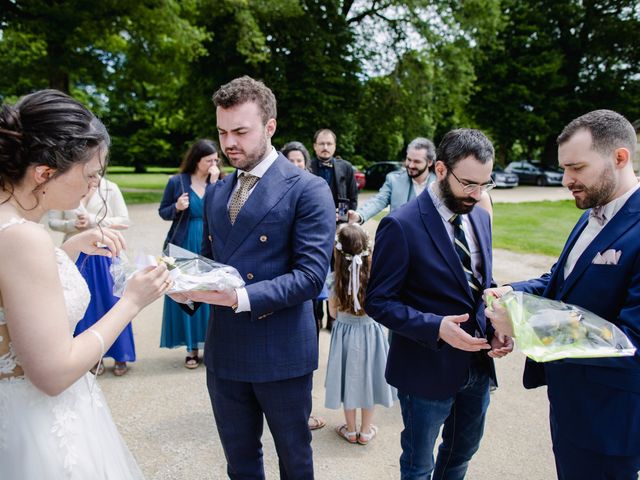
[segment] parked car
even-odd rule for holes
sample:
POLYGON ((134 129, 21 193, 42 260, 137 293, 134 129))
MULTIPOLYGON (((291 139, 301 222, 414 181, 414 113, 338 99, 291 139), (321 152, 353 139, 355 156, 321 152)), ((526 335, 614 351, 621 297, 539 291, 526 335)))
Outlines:
POLYGON ((505 172, 514 173, 518 175, 520 184, 530 184, 542 186, 551 185, 562 185, 563 173, 551 168, 542 168, 528 161, 518 161, 510 163, 505 169, 505 172))
POLYGON ((367 182, 367 179, 365 174, 354 167, 355 172, 354 173, 355 179, 357 184, 358 190, 362 190, 365 186, 367 182))
POLYGON ((517 174, 509 172, 505 172, 500 166, 495 166, 491 174, 491 177, 498 188, 512 188, 518 186, 519 182, 519 178, 517 174))
POLYGON ((386 175, 391 172, 404 168, 402 162, 384 161, 380 162, 376 162, 365 169, 367 187, 370 189, 377 190, 381 188, 385 181, 386 175))

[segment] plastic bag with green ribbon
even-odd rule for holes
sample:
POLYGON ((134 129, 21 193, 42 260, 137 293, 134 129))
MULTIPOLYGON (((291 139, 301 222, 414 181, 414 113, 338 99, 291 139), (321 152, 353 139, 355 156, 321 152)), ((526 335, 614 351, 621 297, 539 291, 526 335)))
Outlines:
POLYGON ((528 357, 539 362, 545 362, 567 358, 588 358, 634 356, 636 349, 627 336, 614 324, 580 307, 522 292, 510 292, 498 299, 487 297, 487 306, 492 309, 496 304, 506 309, 512 324, 516 345, 528 357))

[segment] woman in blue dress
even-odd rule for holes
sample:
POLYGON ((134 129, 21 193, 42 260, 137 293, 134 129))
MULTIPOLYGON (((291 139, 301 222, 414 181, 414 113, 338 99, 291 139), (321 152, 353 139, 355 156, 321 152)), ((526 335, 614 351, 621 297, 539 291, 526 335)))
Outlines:
MULTIPOLYGON (((128 210, 122 194, 117 185, 105 178, 101 178, 98 186, 93 186, 76 209, 63 211, 53 210, 49 212, 48 224, 51 229, 65 233, 64 241, 78 233, 97 226, 119 230, 128 228, 129 222, 128 210)), ((74 337, 90 328, 108 312, 119 300, 113 294, 113 280, 109 270, 112 260, 108 257, 81 253, 75 264, 87 283, 91 293, 91 299, 84 316, 76 325, 74 337)), ((123 376, 128 370, 127 362, 135 362, 136 358, 134 339, 131 323, 129 323, 104 355, 115 360, 113 371, 115 376, 123 376)), ((100 375, 105 372, 103 364, 99 363, 91 371, 100 375)))
MULTIPOLYGON (((180 173, 170 178, 165 190, 159 209, 159 216, 165 220, 172 221, 164 246, 171 243, 196 253, 200 253, 203 235, 203 197, 208 183, 217 181, 221 173, 218 167, 218 150, 214 141, 206 139, 200 139, 195 142, 187 152, 180 167, 180 173)), ((200 363, 199 351, 204 344, 209 316, 209 305, 204 304, 192 315, 186 314, 176 302, 165 295, 160 346, 166 348, 173 348, 186 345, 187 351, 184 367, 192 369, 197 368, 200 363)))

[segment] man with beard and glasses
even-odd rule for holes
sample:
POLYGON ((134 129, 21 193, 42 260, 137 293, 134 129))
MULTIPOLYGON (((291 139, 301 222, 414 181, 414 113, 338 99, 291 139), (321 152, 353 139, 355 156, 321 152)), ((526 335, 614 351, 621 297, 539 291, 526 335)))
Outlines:
MULTIPOLYGON (((355 211, 349 210, 349 222, 362 224, 380 212, 388 206, 393 211, 419 195, 432 183, 436 180, 435 172, 431 171, 436 158, 436 150, 432 141, 418 136, 408 144, 404 165, 405 169, 392 172, 386 175, 385 182, 378 193, 355 211)), ((484 192, 478 204, 492 214, 492 204, 488 194, 484 192)))
MULTIPOLYGON (((489 290, 487 294, 499 297, 512 290, 522 291, 580 306, 617 325, 630 339, 636 347, 640 347, 640 192, 632 163, 637 146, 635 130, 623 116, 610 110, 597 110, 579 117, 568 124, 557 139, 559 164, 564 170, 563 184, 572 192, 577 207, 586 210, 573 229, 558 260, 549 273, 539 278, 489 290)), ((568 359, 541 364, 527 359, 523 381, 527 389, 547 384, 550 404, 551 435, 559 480, 623 480, 637 479, 640 468, 640 357, 637 352, 633 357, 593 359, 568 359)), ((498 331, 511 335, 510 325, 502 309, 485 311, 498 331)))
POLYGON ((350 223, 363 223, 390 205, 391 211, 403 205, 420 194, 427 186, 435 180, 435 173, 430 171, 435 159, 435 147, 432 141, 425 138, 417 137, 408 144, 404 165, 405 169, 391 172, 385 177, 385 182, 376 195, 370 199, 356 211, 350 209, 348 213, 350 223))
POLYGON ((335 208, 326 182, 294 165, 272 147, 271 139, 276 129, 276 100, 271 90, 261 82, 244 75, 222 86, 213 96, 221 149, 237 172, 207 187, 204 199, 204 233, 202 254, 218 262, 236 267, 246 286, 234 290, 198 292, 172 296, 178 301, 192 300, 213 305, 205 346, 204 361, 207 368, 207 382, 217 428, 227 462, 227 475, 233 479, 265 478, 261 438, 265 419, 272 434, 279 459, 280 477, 288 479, 313 479, 313 467, 310 431, 307 424, 311 411, 312 374, 318 365, 318 348, 311 300, 318 296, 326 280, 335 232, 335 208))
POLYGON ((488 138, 479 130, 459 129, 447 133, 438 147, 435 165, 436 181, 422 194, 381 220, 377 233, 365 309, 370 316, 393 331, 386 371, 387 381, 398 389, 404 425, 401 437, 400 473, 402 479, 426 479, 431 478, 462 479, 481 440, 491 387, 496 381, 493 359, 507 355, 514 347, 511 339, 500 340, 486 323, 481 296, 482 291, 492 285, 492 259, 490 214, 480 208, 474 208, 483 194, 494 186, 491 177, 495 149, 488 138), (434 465, 433 450, 442 425, 442 442, 434 465))

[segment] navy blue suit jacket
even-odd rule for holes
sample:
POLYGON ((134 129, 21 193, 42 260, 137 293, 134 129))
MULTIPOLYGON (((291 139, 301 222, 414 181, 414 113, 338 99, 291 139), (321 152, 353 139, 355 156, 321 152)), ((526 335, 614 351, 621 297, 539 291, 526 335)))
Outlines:
POLYGON ((172 223, 164 243, 164 248, 169 242, 182 247, 185 240, 188 228, 190 214, 188 208, 182 211, 176 210, 175 204, 180 196, 186 192, 190 192, 191 184, 191 175, 186 173, 181 173, 170 177, 166 187, 158 210, 159 214, 162 219, 172 221, 172 223))
MULTIPOLYGON (((454 348, 438 339, 440 324, 443 316, 469 313, 469 320, 461 325, 464 330, 473 335, 477 327, 482 334, 493 336, 493 329, 487 330, 482 299, 475 299, 467 282, 458 256, 429 194, 426 192, 384 218, 378 227, 373 257, 372 270, 367 292, 365 309, 370 316, 393 331, 386 371, 387 381, 401 391, 430 399, 445 399, 455 394, 467 380, 471 354, 454 348)), ((491 225, 488 213, 480 208, 474 208, 469 216, 482 256, 483 287, 488 288, 492 283, 491 225)), ((486 357, 494 381, 493 361, 486 357)))
MULTIPOLYGON (((595 359, 573 359, 539 364, 528 360, 525 369, 524 380, 526 385, 540 384, 542 378, 546 379, 556 433, 582 448, 610 455, 640 455, 640 357, 637 352, 634 357, 595 359), (544 377, 539 374, 544 368, 544 377)), ((549 273, 538 279, 511 284, 514 289, 577 305, 596 314, 620 327, 636 346, 640 348, 640 191, 636 191, 618 213, 612 218, 579 258, 570 275, 564 280, 564 268, 568 254, 587 224, 590 211, 585 212, 572 231, 558 260, 549 273), (610 249, 621 251, 621 256, 617 265, 592 264, 595 255, 610 249)))
POLYGON ((258 183, 232 225, 228 216, 227 204, 238 176, 233 174, 207 188, 205 196, 203 255, 216 261, 236 267, 245 282, 251 308, 250 312, 236 313, 229 307, 213 306, 206 340, 205 363, 219 378, 248 382, 266 382, 298 377, 316 370, 318 361, 317 336, 311 300, 319 295, 325 281, 331 256, 335 231, 335 209, 329 187, 323 179, 296 167, 280 154, 258 183))

